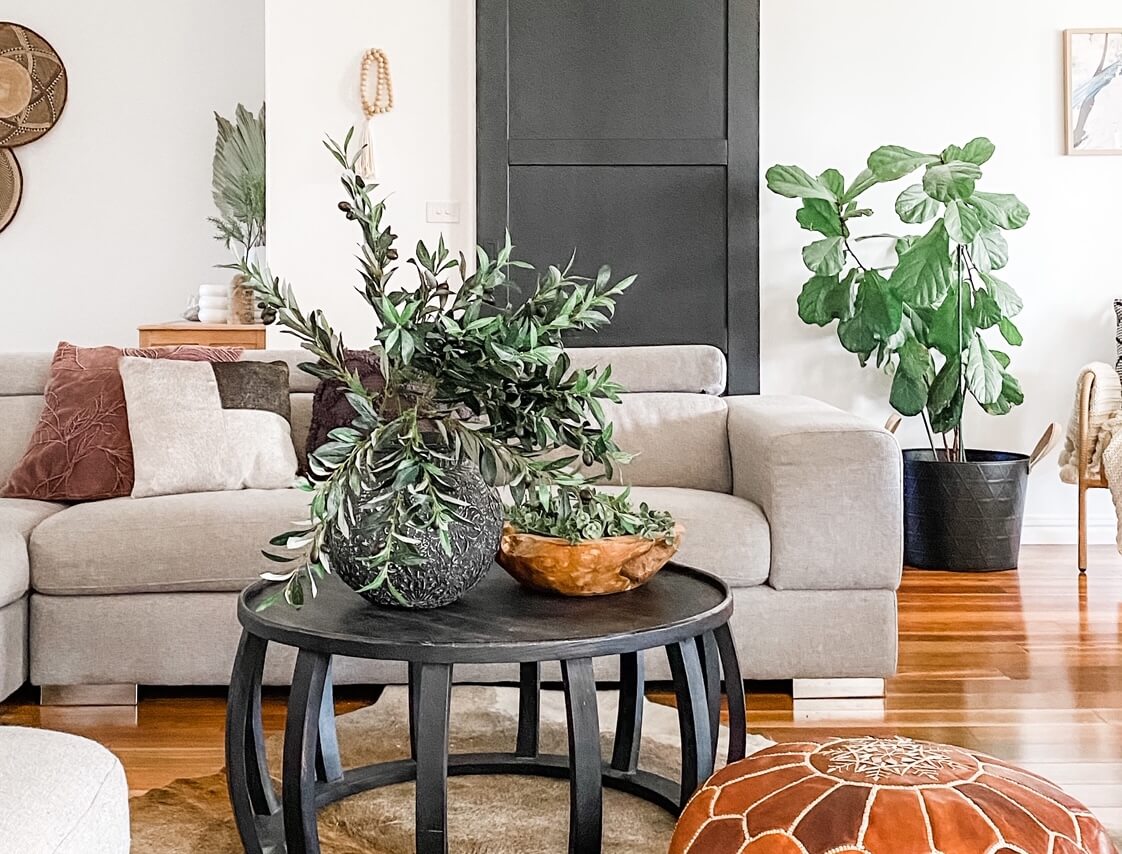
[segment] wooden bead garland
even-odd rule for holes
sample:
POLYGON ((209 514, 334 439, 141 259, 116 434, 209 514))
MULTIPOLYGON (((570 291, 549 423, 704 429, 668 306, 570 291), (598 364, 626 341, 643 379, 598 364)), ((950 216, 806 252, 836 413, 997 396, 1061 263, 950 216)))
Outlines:
POLYGON ((393 109, 394 101, 392 82, 387 56, 382 49, 374 48, 366 51, 363 57, 361 69, 361 83, 360 87, 362 106, 365 115, 368 119, 380 114, 387 113, 393 109), (376 85, 373 98, 368 97, 370 68, 376 65, 376 85))
POLYGON ((373 150, 373 120, 375 116, 386 114, 393 109, 394 101, 392 82, 387 56, 382 49, 372 48, 364 52, 361 65, 360 92, 361 104, 365 118, 364 127, 360 141, 363 146, 357 164, 358 171, 364 178, 373 181, 376 177, 375 160, 373 150), (372 67, 376 67, 376 77, 373 97, 370 96, 370 72, 372 67))

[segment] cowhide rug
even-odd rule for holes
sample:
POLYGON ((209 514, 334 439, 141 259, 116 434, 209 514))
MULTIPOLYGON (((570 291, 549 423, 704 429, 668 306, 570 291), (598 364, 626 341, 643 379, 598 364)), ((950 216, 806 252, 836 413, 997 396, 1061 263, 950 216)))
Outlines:
MULTIPOLYGON (((487 776, 453 778, 448 782, 449 843, 452 854, 553 854, 567 850, 568 781, 532 777, 487 776)), ((242 854, 226 792, 225 772, 200 778, 184 779, 132 799, 133 854, 242 854)), ((403 784, 352 797, 320 811, 319 829, 324 854, 404 854, 414 851, 414 785, 403 784)), ((518 689, 468 686, 454 687, 450 744, 452 752, 489 752, 514 750, 518 689)), ((405 689, 389 687, 375 705, 338 717, 338 734, 345 768, 408 756, 408 720, 405 689)), ((674 827, 671 815, 638 798, 610 790, 604 796, 604 854, 625 854, 665 852, 674 827)), ((640 767, 677 779, 680 764, 677 711, 647 702, 640 767)), ((542 700, 542 752, 567 753, 564 700, 561 692, 545 691, 542 700)), ((598 696, 605 757, 611 754, 610 732, 615 722, 615 693, 605 691, 598 696)), ((270 765, 274 778, 279 776, 280 739, 269 739, 270 765)), ((749 735, 749 753, 772 744, 763 737, 749 735)), ((726 752, 727 730, 723 726, 719 756, 726 752)))

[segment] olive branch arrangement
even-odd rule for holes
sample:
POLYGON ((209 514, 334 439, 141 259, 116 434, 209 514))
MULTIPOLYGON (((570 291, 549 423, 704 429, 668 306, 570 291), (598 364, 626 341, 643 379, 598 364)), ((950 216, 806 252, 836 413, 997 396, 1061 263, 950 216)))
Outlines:
POLYGON ((509 234, 494 258, 478 247, 475 272, 469 273, 465 256, 452 257, 442 237, 434 251, 420 241, 408 262, 417 277, 412 286, 390 286, 400 269, 395 233, 383 221, 386 207, 355 169, 362 149, 351 150, 352 128, 341 145, 330 139, 324 144, 341 167, 346 198, 338 208, 362 230, 359 294, 374 313, 378 331, 374 342, 386 388, 373 394, 346 365, 345 343, 320 311, 302 312, 290 285, 247 263, 241 270, 253 283, 259 300, 316 360, 299 366, 314 377, 341 382, 356 416, 351 425, 330 431, 329 441, 309 456, 308 473, 296 485, 311 494, 309 521, 272 539, 269 544, 290 554, 263 553, 272 561, 298 566, 262 576, 285 585, 264 606, 283 599, 296 608, 304 602, 306 588, 315 596, 317 579, 332 571, 328 542, 332 532, 347 537, 357 524, 385 531, 384 546, 368 559, 379 572, 365 590, 385 586, 400 601, 389 577, 390 569, 422 563, 414 531, 435 529, 444 552, 451 554, 449 526, 464 503, 453 496, 450 475, 459 465, 475 465, 489 486, 508 485, 514 502, 536 518, 564 519, 594 509, 599 520, 607 507, 612 522, 655 536, 672 536, 673 522, 654 518, 645 506, 634 512, 625 499, 607 503, 589 485, 631 458, 617 446, 601 401, 618 401, 622 388, 611 379, 611 369, 573 369, 561 339, 568 330, 593 330, 611 322, 617 296, 633 284, 634 275, 612 283, 608 266, 590 280, 554 266, 538 276, 527 263, 513 259, 509 234), (516 306, 508 298, 516 269, 536 279, 526 299, 516 306), (596 467, 602 475, 583 475, 581 467, 596 467))

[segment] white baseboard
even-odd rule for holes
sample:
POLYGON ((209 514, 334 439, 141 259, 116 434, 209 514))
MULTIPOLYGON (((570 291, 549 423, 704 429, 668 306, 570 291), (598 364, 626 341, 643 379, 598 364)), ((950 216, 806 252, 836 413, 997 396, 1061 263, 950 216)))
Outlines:
MULTIPOLYGON (((1059 515, 1039 515, 1025 517, 1022 538, 1022 545, 1059 544, 1077 544, 1077 530, 1075 520, 1069 516, 1059 515)), ((1117 522, 1113 516, 1095 516, 1088 519, 1087 533, 1089 543, 1097 545, 1114 545, 1116 540, 1117 522)))

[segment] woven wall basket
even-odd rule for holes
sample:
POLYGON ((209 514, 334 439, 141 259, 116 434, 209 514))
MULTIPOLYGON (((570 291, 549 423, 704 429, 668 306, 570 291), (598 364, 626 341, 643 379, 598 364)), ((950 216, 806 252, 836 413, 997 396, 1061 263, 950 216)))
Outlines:
POLYGON ((29 143, 41 137, 57 123, 67 100, 67 75, 61 59, 51 45, 35 32, 14 23, 0 21, 0 147, 12 148, 29 143))

